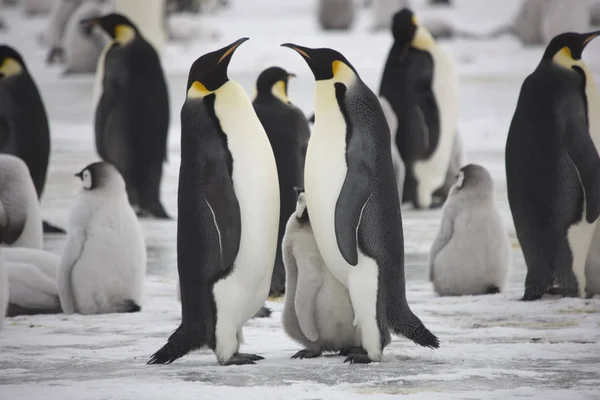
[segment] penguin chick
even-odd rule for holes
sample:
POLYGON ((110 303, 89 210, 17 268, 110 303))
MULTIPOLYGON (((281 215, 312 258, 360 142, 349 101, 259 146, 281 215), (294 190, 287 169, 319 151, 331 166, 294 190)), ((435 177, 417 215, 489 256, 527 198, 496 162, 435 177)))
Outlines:
POLYGON ((121 312, 136 312, 141 310, 144 278, 146 271, 146 250, 143 234, 135 213, 128 201, 124 180, 115 167, 105 162, 94 162, 75 175, 82 181, 83 187, 74 204, 70 217, 70 227, 60 261, 58 276, 58 286, 61 304, 65 313, 95 314, 121 312))
POLYGON ((295 210, 296 202, 293 188, 303 186, 304 161, 310 135, 310 129, 304 113, 290 102, 287 91, 289 78, 296 76, 278 67, 269 67, 259 75, 256 86, 257 94, 253 102, 254 109, 268 136, 277 165, 280 195, 280 214, 277 251, 269 295, 274 296, 281 296, 285 289, 285 270, 282 259, 281 250, 281 245, 287 222, 290 216, 295 210))
POLYGON ((38 249, 43 248, 43 233, 40 207, 34 186, 26 164, 20 158, 7 154, 0 154, 0 235, 3 246, 24 247, 38 249))
POLYGON ((283 243, 283 255, 286 272, 286 292, 282 317, 284 330, 288 336, 306 347, 292 356, 292 358, 312 358, 320 356, 324 351, 339 351, 341 355, 347 356, 351 353, 367 354, 361 346, 360 331, 353 325, 354 314, 349 293, 345 286, 335 278, 326 266, 318 248, 312 229, 303 189, 295 188, 297 193, 297 204, 295 213, 290 217, 286 227, 283 243))
POLYGON ((11 247, 2 249, 0 257, 5 266, 8 282, 9 301, 6 315, 10 317, 21 315, 53 314, 62 312, 58 292, 56 280, 59 257, 44 250, 36 249, 11 247))
POLYGON ((455 185, 451 188, 449 196, 443 208, 441 227, 430 251, 429 257, 430 279, 433 283, 435 291, 440 295, 470 295, 498 293, 503 290, 507 282, 510 265, 510 248, 507 233, 495 204, 493 179, 484 167, 474 164, 470 164, 460 169, 455 185))

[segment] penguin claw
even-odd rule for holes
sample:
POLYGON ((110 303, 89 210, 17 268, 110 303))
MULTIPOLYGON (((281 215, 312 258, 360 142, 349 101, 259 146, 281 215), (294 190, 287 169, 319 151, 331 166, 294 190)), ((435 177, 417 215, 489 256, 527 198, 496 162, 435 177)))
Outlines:
POLYGON ((235 365, 246 365, 257 364, 254 362, 264 359, 264 357, 252 354, 240 353, 235 353, 230 359, 223 363, 224 366, 235 365))
POLYGON ((372 362, 372 361, 368 356, 367 354, 350 354, 344 361, 344 363, 348 362, 351 364, 367 364, 372 362))
POLYGON ((293 359, 306 359, 319 357, 322 353, 319 351, 307 349, 304 349, 299 351, 292 356, 290 357, 293 359))

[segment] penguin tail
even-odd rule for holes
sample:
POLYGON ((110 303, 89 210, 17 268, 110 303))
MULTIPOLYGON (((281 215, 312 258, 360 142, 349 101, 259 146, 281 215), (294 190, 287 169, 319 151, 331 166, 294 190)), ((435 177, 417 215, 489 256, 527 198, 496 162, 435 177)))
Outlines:
POLYGON ((136 303, 133 300, 129 299, 124 301, 123 308, 124 312, 128 313, 139 312, 141 311, 141 306, 136 303))
POLYGON ((271 309, 265 306, 264 306, 259 309, 259 310, 254 316, 253 318, 268 318, 270 317, 272 313, 271 309))
POLYGON ((159 364, 169 364, 178 359, 184 356, 192 350, 202 347, 203 343, 201 343, 202 334, 198 328, 194 328, 191 324, 182 323, 169 338, 167 343, 160 349, 152 355, 146 365, 159 364))
POLYGON ((427 329, 420 319, 409 310, 407 311, 401 320, 403 322, 398 326, 391 327, 393 331, 396 335, 401 334, 412 341, 421 346, 435 349, 439 348, 439 339, 427 329))

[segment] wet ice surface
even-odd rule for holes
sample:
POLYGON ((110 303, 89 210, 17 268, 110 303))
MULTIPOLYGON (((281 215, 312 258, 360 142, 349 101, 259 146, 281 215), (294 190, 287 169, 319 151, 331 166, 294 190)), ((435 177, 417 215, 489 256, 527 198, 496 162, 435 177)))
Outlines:
MULTIPOLYGON (((469 161, 479 163, 489 169, 496 182, 497 198, 514 245, 514 268, 507 291, 499 295, 456 298, 438 298, 427 280, 426 255, 438 227, 441 211, 403 211, 406 258, 407 297, 414 311, 441 340, 440 350, 423 349, 403 338, 395 337, 379 365, 343 365, 343 357, 329 356, 311 360, 289 359, 300 347, 284 335, 280 323, 282 302, 267 303, 274 311, 272 318, 247 322, 242 350, 265 356, 257 365, 220 367, 211 351, 198 351, 168 366, 145 366, 148 357, 162 346, 179 323, 179 304, 175 296, 176 270, 176 223, 143 220, 149 259, 145 301, 142 312, 128 315, 72 316, 39 316, 11 318, 0 335, 0 399, 48 399, 70 397, 80 399, 248 398, 325 399, 381 398, 403 394, 415 399, 477 398, 510 398, 579 399, 600 397, 600 300, 548 298, 534 303, 520 303, 525 273, 522 256, 514 237, 506 196, 503 153, 506 135, 522 81, 535 67, 544 49, 524 49, 509 37, 490 42, 449 41, 442 44, 456 56, 460 81, 460 128, 469 161)), ((252 95, 255 77, 264 67, 279 64, 299 75, 290 85, 290 98, 308 114, 312 112, 313 86, 311 74, 298 55, 277 46, 287 40, 309 46, 329 46, 339 49, 353 62, 367 84, 375 89, 390 40, 386 34, 365 34, 370 14, 363 13, 353 34, 317 34, 310 4, 294 1, 283 1, 280 9, 274 9, 273 1, 234 2, 235 8, 221 13, 206 23, 223 35, 218 41, 168 45, 163 57, 171 91, 171 123, 169 163, 165 167, 162 190, 166 209, 175 217, 179 152, 179 111, 182 103, 189 65, 198 56, 247 35, 252 38, 236 52, 229 73, 252 95)), ((52 124, 52 154, 47 186, 43 201, 43 215, 53 222, 66 227, 69 208, 80 186, 72 175, 97 158, 93 145, 91 77, 60 78, 58 69, 43 66, 44 51, 35 45, 34 34, 45 23, 38 19, 21 21, 17 11, 5 11, 13 30, 0 35, 0 40, 21 47, 42 92, 52 124)), ((450 14, 465 27, 481 31, 497 25, 511 14, 517 2, 461 0, 450 14)), ((597 80, 600 76, 600 42, 591 44, 584 55, 597 80)), ((46 237, 46 248, 60 254, 65 237, 46 237)))

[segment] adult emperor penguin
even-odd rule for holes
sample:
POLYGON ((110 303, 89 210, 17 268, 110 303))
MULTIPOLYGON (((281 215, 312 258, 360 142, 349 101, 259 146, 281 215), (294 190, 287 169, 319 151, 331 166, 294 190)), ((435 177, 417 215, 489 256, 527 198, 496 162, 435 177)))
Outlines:
POLYGON ((71 211, 69 228, 66 241, 61 256, 58 271, 58 287, 61 305, 65 313, 96 314, 140 311, 143 297, 143 286, 146 272, 147 258, 143 232, 136 216, 128 201, 123 178, 115 167, 106 162, 94 162, 75 175, 82 181, 82 188, 71 211))
POLYGON ((426 28, 418 23, 412 11, 405 7, 393 16, 392 29, 394 43, 388 55, 380 85, 380 95, 389 101, 398 119, 398 125, 395 142, 406 166, 406 176, 402 202, 410 202, 418 209, 441 205, 445 199, 447 192, 438 201, 434 201, 434 192, 445 184, 456 134, 458 110, 457 78, 453 61, 436 43, 426 28))
POLYGON ((14 155, 20 158, 26 163, 35 186, 38 198, 40 198, 43 191, 46 179, 50 150, 50 137, 48 121, 43 101, 22 57, 14 48, 4 45, 0 45, 0 153, 6 153, 14 155))
POLYGON ((124 177, 130 202, 139 214, 143 216, 148 214, 158 218, 169 218, 160 201, 160 186, 163 162, 167 160, 167 139, 169 123, 169 105, 167 85, 157 53, 131 21, 125 16, 115 13, 82 21, 84 25, 98 25, 113 38, 107 46, 107 51, 101 59, 103 66, 98 73, 102 73, 103 91, 96 107, 95 124, 96 149, 102 159, 114 165, 124 177))
POLYGON ((401 213, 391 156, 389 128, 377 97, 362 81, 357 72, 347 59, 337 51, 326 48, 313 49, 287 43, 282 45, 297 51, 304 59, 312 71, 316 80, 315 103, 315 123, 308 146, 304 176, 307 207, 310 211, 314 234, 325 263, 335 277, 348 288, 355 314, 355 325, 361 330, 361 342, 368 354, 350 354, 346 360, 352 363, 367 363, 381 360, 383 349, 390 341, 389 329, 398 334, 402 334, 418 344, 434 348, 439 346, 438 340, 411 311, 406 299, 404 269, 404 251, 401 213))
POLYGON ((276 162, 266 134, 247 95, 239 84, 228 79, 227 69, 234 51, 248 38, 242 38, 223 48, 203 55, 192 64, 187 83, 187 97, 181 112, 181 160, 178 197, 178 232, 177 236, 178 264, 182 309, 182 322, 165 345, 150 358, 149 365, 170 363, 196 349, 208 347, 214 351, 221 365, 252 364, 263 357, 239 352, 244 322, 255 315, 267 298, 275 259, 279 217, 279 192, 276 162))
POLYGON ((476 164, 470 164, 460 169, 457 179, 444 205, 440 229, 432 245, 429 256, 430 279, 433 283, 435 291, 440 295, 473 295, 498 293, 503 290, 507 281, 510 267, 510 247, 507 233, 500 214, 496 207, 493 180, 486 168, 476 164))
POLYGON ((0 154, 0 241, 3 246, 22 247, 37 249, 43 249, 43 233, 40 206, 32 180, 25 162, 18 157, 8 154, 0 154))
POLYGON ((354 313, 348 289, 336 279, 325 265, 314 236, 312 229, 303 189, 295 188, 298 196, 296 210, 287 223, 283 244, 283 254, 286 271, 286 292, 282 317, 283 327, 288 336, 306 347, 292 356, 292 358, 312 358, 320 356, 324 351, 337 351, 346 356, 352 353, 366 353, 361 346, 360 330, 353 325, 354 313))
POLYGON ((518 239, 524 254, 527 270, 523 300, 537 300, 555 283, 566 297, 583 295, 586 286, 585 262, 600 210, 600 158, 597 151, 600 141, 600 99, 593 78, 581 57, 585 46, 598 35, 600 31, 589 33, 565 33, 557 36, 549 43, 537 68, 523 83, 508 135, 505 154, 508 198, 518 239))
POLYGON ((277 253, 271 283, 270 296, 279 296, 283 294, 285 289, 285 272, 281 252, 281 244, 287 221, 295 209, 296 199, 293 187, 303 187, 304 161, 310 133, 310 129, 304 113, 290 102, 287 91, 289 77, 296 76, 278 67, 269 67, 258 76, 256 87, 257 94, 253 102, 254 109, 266 132, 273 150, 277 166, 279 182, 280 198, 280 214, 277 253))

